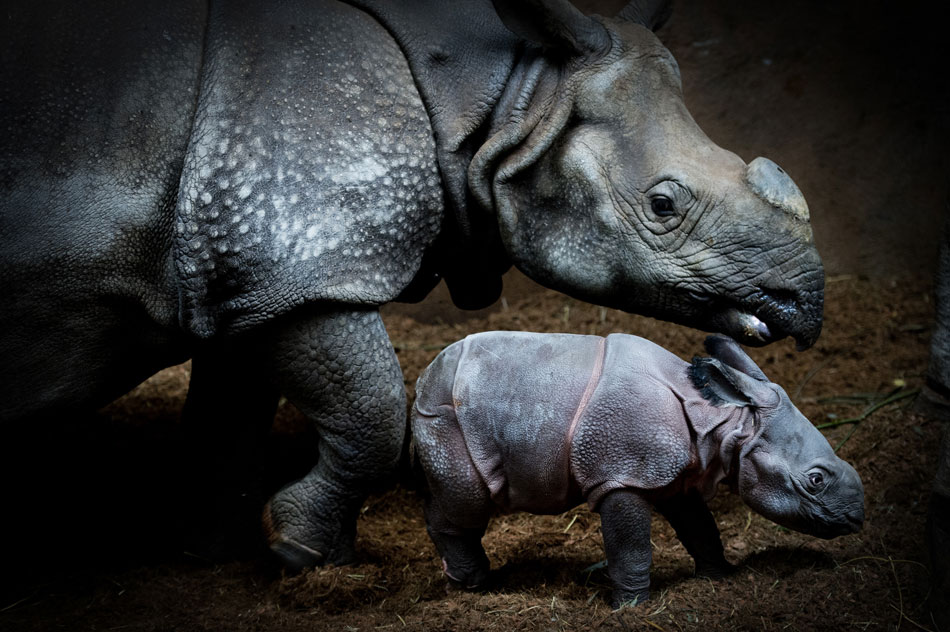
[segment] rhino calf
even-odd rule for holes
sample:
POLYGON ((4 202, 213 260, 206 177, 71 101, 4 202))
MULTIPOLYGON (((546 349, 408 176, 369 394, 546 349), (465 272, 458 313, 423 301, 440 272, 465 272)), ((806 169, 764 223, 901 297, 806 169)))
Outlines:
POLYGON ((630 335, 594 336, 513 332, 490 332, 470 336, 446 348, 419 378, 412 420, 413 450, 428 483, 426 522, 448 578, 474 589, 486 580, 490 566, 480 540, 494 510, 558 514, 585 500, 600 515, 615 607, 649 598, 651 505, 667 518, 695 562, 697 575, 718 577, 729 569, 717 527, 706 504, 720 483, 727 483, 753 510, 786 527, 828 539, 858 531, 863 521, 863 487, 856 470, 837 456, 821 433, 798 411, 782 388, 771 382, 731 337, 709 336, 705 345, 713 358, 695 358, 690 365, 648 340, 630 335))

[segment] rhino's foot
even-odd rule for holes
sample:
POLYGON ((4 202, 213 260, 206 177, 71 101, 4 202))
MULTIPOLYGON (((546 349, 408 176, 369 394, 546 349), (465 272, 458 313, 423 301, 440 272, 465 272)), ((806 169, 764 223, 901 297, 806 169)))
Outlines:
POLYGON ((425 514, 427 531, 441 557, 443 571, 451 586, 469 590, 476 590, 482 588, 487 584, 490 572, 490 563, 480 540, 485 532, 488 520, 487 516, 480 516, 474 521, 478 526, 462 527, 452 522, 445 514, 441 506, 430 496, 425 503, 425 514))
POLYGON ((322 523, 309 512, 301 511, 300 505, 290 502, 278 495, 265 506, 262 519, 264 532, 269 546, 284 568, 290 572, 297 573, 306 569, 327 564, 342 565, 352 563, 355 559, 354 537, 352 533, 331 522, 322 523))
POLYGON ((270 549, 277 557, 283 568, 291 574, 295 574, 321 565, 324 558, 323 554, 299 543, 285 540, 278 540, 270 543, 270 549))
POLYGON ((613 591, 611 599, 611 607, 616 610, 626 607, 632 607, 641 604, 649 599, 650 593, 649 589, 630 590, 617 588, 613 591))
POLYGON ((307 569, 321 565, 324 557, 323 554, 308 547, 302 544, 282 539, 278 539, 271 542, 270 547, 271 551, 277 556, 282 566, 288 571, 295 574, 307 569))
POLYGON ((283 567, 288 571, 295 574, 307 569, 321 565, 325 556, 322 552, 294 540, 282 534, 275 522, 271 509, 271 505, 269 501, 264 508, 262 518, 262 526, 270 549, 277 557, 283 567))
POLYGON ((490 574, 490 568, 486 558, 483 560, 475 560, 473 564, 462 566, 455 565, 450 567, 449 563, 446 558, 442 558, 442 564, 443 572, 449 581, 450 586, 471 591, 481 590, 487 587, 490 574))

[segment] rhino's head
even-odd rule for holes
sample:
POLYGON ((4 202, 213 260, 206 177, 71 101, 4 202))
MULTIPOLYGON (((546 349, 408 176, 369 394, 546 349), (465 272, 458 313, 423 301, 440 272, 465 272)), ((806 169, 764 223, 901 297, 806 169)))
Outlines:
POLYGON ((623 16, 634 16, 651 27, 657 18, 647 7, 630 7, 616 19, 586 17, 565 0, 497 1, 495 6, 508 28, 542 45, 529 48, 505 95, 490 138, 475 157, 469 170, 470 187, 483 206, 496 212, 502 240, 513 263, 535 281, 584 300, 728 334, 747 344, 760 345, 791 335, 802 349, 812 345, 821 331, 824 271, 813 241, 806 201, 790 177, 774 163, 762 157, 748 163, 713 143, 696 124, 684 105, 677 62, 647 27, 623 16))
POLYGON ((705 396, 719 406, 746 407, 753 412, 745 426, 728 434, 726 444, 720 448, 729 468, 738 468, 733 474, 739 494, 750 507, 778 524, 819 537, 829 538, 859 531, 864 519, 864 492, 860 477, 851 465, 839 458, 819 430, 798 411, 781 387, 771 382, 733 340, 723 337, 710 337, 706 345, 715 358, 695 359, 689 374, 705 396))

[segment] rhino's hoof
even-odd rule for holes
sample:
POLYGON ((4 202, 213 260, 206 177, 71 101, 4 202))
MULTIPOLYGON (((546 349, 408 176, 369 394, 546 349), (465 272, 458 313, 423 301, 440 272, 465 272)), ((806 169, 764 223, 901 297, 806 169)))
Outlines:
POLYGON ((274 524, 270 504, 268 502, 264 509, 262 519, 262 525, 270 548, 278 558, 285 569, 292 573, 298 573, 306 569, 322 565, 325 557, 323 553, 294 540, 283 536, 274 524))
POLYGON ((482 590, 486 587, 490 574, 489 569, 485 568, 476 567, 472 570, 462 571, 458 569, 450 570, 447 562, 443 557, 442 562, 443 575, 447 578, 450 587, 468 591, 477 591, 482 590))
POLYGON ((281 539, 270 543, 270 549, 276 554, 284 568, 290 572, 295 574, 307 569, 319 566, 323 561, 324 556, 319 552, 299 543, 288 540, 281 539))

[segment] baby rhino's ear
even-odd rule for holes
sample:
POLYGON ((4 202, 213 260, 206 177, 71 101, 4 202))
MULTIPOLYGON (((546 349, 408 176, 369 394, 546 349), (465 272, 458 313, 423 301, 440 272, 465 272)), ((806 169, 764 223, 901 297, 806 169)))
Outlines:
POLYGON ((770 381, 766 375, 744 351, 738 343, 730 337, 720 334, 707 336, 704 342, 705 349, 712 356, 728 366, 738 370, 757 380, 766 382, 770 381))
POLYGON ((734 369, 713 358, 695 358, 687 370, 690 380, 705 399, 715 406, 735 406, 740 407, 749 406, 758 407, 767 395, 761 391, 767 387, 740 371, 734 369))

